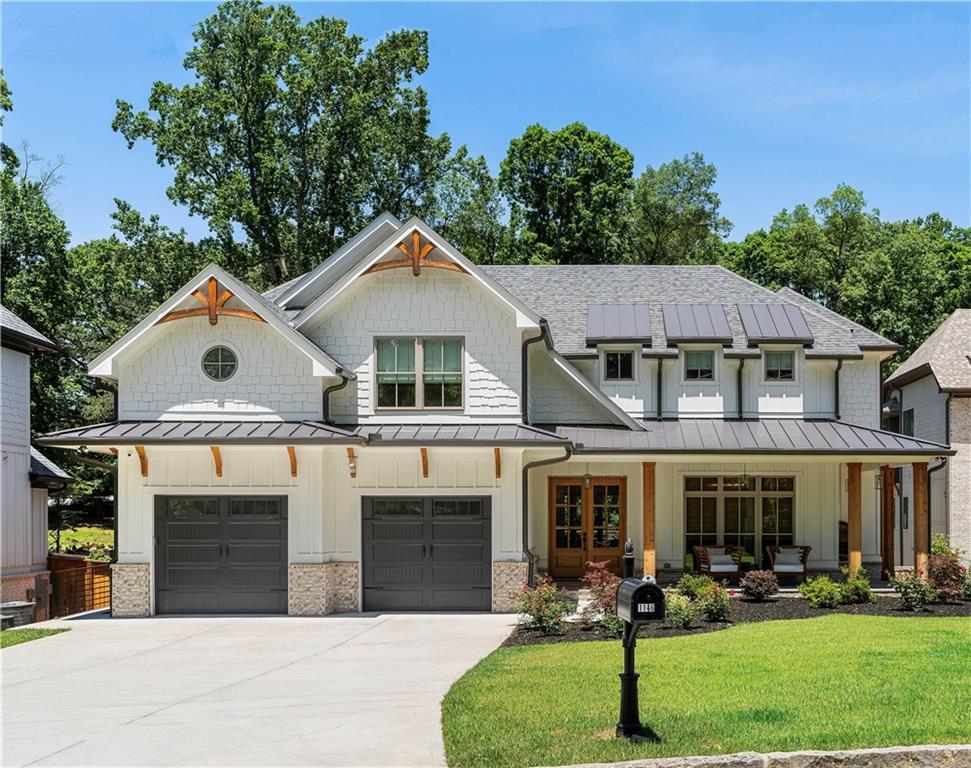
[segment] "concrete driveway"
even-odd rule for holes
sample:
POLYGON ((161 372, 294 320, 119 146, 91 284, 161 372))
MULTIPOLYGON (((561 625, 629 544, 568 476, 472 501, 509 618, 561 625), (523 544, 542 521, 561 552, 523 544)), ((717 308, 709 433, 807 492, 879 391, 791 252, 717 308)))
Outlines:
POLYGON ((38 626, 71 626, 70 632, 7 648, 2 653, 2 766, 197 766, 202 765, 445 766, 440 723, 440 702, 453 682, 506 638, 514 617, 488 614, 384 614, 318 618, 274 617, 175 617, 140 619, 112 619, 102 616, 53 621, 38 626))

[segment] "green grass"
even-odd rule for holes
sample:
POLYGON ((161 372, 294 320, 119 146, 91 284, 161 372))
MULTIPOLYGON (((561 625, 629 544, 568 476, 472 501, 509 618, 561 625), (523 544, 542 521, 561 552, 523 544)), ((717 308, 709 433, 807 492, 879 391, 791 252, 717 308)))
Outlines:
POLYGON ((0 648, 4 648, 38 639, 44 637, 69 631, 69 628, 47 629, 28 629, 10 629, 0 632, 0 648))
POLYGON ((477 766, 545 766, 744 751, 784 751, 971 741, 971 618, 909 618, 832 615, 805 620, 747 623, 714 633, 639 641, 637 648, 641 720, 661 738, 660 744, 632 744, 613 735, 618 715, 622 649, 619 641, 570 643, 498 649, 455 683, 443 702, 443 726, 448 764, 454 768, 477 766))
MULTIPOLYGON (((114 546, 114 533, 112 529, 96 527, 83 527, 72 530, 62 530, 60 534, 61 549, 66 550, 72 547, 91 548, 89 547, 110 548, 114 546)), ((53 549, 55 539, 52 531, 49 537, 53 549)))

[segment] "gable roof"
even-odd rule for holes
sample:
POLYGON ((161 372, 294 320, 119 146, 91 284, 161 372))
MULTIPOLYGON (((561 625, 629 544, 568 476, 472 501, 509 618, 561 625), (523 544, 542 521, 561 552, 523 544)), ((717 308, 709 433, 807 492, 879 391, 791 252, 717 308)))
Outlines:
MULTIPOLYGON (((586 347, 586 320, 588 304, 625 302, 651 305, 651 324, 654 350, 664 350, 668 345, 662 315, 662 304, 724 304, 732 338, 731 349, 736 355, 752 354, 736 304, 796 304, 788 296, 768 290, 720 266, 604 265, 530 266, 481 266, 481 270, 506 288, 548 321, 558 351, 569 356, 585 356, 593 354, 586 347)), ((860 358, 864 348, 897 349, 896 345, 871 332, 860 334, 849 321, 836 322, 824 312, 804 311, 804 317, 813 337, 813 346, 805 352, 808 358, 844 357, 860 358)))
POLYGON ((118 355, 154 328, 158 321, 188 298, 211 277, 233 293, 234 297, 259 315, 286 340, 311 359, 315 376, 342 376, 353 379, 354 375, 309 339, 295 330, 282 309, 215 264, 209 264, 160 306, 151 312, 137 325, 89 364, 88 371, 90 375, 114 379, 116 372, 113 364, 118 355))
POLYGON ((0 305, 0 336, 3 346, 25 352, 37 350, 50 351, 56 351, 57 347, 53 342, 4 306, 0 305))
POLYGON ((483 269, 470 261, 418 217, 412 217, 365 255, 347 256, 353 263, 344 270, 341 276, 312 300, 293 321, 294 328, 299 328, 304 325, 367 271, 372 266, 395 251, 403 236, 415 231, 436 246, 435 253, 455 263, 484 289, 515 312, 517 328, 539 328, 542 319, 533 309, 492 278, 483 269))
POLYGON ((941 391, 971 393, 971 309, 962 308, 954 311, 886 381, 886 385, 898 387, 932 373, 941 391))

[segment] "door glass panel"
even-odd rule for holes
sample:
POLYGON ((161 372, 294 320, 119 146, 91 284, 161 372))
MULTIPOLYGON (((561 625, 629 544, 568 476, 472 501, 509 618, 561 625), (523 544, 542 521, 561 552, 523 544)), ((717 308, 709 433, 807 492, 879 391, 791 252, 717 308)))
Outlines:
POLYGON ((187 497, 183 498, 170 498, 168 501, 168 511, 171 516, 180 517, 217 517, 219 513, 218 510, 218 499, 214 498, 196 498, 187 497))
POLYGON ((620 520, 620 485, 615 483, 596 483, 593 488, 593 511, 592 546, 599 549, 610 548, 616 548, 620 546, 620 532, 619 528, 620 520))
POLYGON ((719 478, 715 477, 705 477, 701 479, 702 491, 717 491, 719 483, 719 478))
POLYGON ((422 504, 420 500, 399 499, 375 499, 373 502, 373 513, 377 516, 416 516, 420 517, 422 514, 422 504))
POLYGON ((557 484, 554 489, 554 519, 555 525, 554 540, 557 548, 574 549, 582 549, 583 510, 582 505, 582 486, 578 484, 557 484))

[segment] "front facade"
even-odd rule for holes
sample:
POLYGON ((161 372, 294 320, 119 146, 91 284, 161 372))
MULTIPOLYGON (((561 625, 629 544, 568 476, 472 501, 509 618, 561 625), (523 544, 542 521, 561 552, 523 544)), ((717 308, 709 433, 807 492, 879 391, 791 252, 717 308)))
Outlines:
POLYGON ((118 561, 112 574, 115 615, 198 612, 286 612, 303 615, 362 610, 511 610, 513 591, 542 571, 562 580, 581 576, 589 560, 605 560, 617 567, 626 537, 634 541, 640 569, 671 577, 692 566, 692 545, 735 543, 759 564, 768 546, 790 543, 813 546, 812 570, 834 570, 843 559, 880 568, 883 558, 881 501, 875 480, 886 467, 923 466, 950 451, 945 444, 880 431, 880 364, 897 349, 888 341, 787 290, 774 294, 717 267, 476 267, 417 218, 404 223, 384 214, 310 273, 261 295, 212 265, 91 364, 90 373, 118 383, 118 421, 49 435, 41 442, 118 455, 118 561))
MULTIPOLYGON (((954 546, 964 551, 966 563, 971 554, 971 309, 957 309, 885 382, 886 409, 885 423, 896 431, 921 438, 949 444, 955 452, 954 456, 932 463, 929 472, 929 522, 932 534, 945 534, 954 546)), ((895 478, 897 490, 894 512, 895 516, 896 565, 914 566, 913 541, 915 531, 912 516, 914 497, 913 472, 904 467, 895 478)))
POLYGON ((54 351, 52 342, 6 308, 0 306, 0 369, 2 384, 0 402, 0 443, 2 447, 2 505, 0 509, 0 536, 2 577, 0 581, 0 602, 31 602, 35 604, 34 616, 38 621, 47 618, 50 592, 50 574, 47 564, 48 542, 48 490, 62 488, 71 480, 66 474, 31 445, 30 412, 30 363, 32 354, 54 351))

